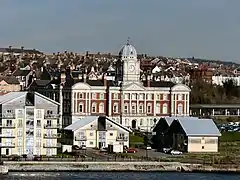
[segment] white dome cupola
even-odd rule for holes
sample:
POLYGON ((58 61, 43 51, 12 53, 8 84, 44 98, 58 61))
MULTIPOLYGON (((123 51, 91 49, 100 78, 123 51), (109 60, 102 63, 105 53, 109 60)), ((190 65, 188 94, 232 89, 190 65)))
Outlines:
POLYGON ((129 39, 128 38, 127 44, 122 47, 119 53, 120 58, 123 59, 137 59, 137 53, 135 48, 129 43, 129 39))

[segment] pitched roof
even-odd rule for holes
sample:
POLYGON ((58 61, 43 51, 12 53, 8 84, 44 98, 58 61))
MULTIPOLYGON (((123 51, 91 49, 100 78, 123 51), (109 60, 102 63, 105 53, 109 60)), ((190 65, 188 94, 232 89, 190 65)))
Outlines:
POLYGON ((19 97, 24 96, 28 93, 26 92, 10 92, 2 96, 0 96, 0 104, 3 104, 4 103, 12 100, 19 97))
MULTIPOLYGON (((76 118, 72 121, 76 121, 74 123, 64 128, 66 130, 74 131, 87 125, 97 120, 98 120, 99 116, 87 116, 82 119, 76 118)), ((106 120, 109 121, 114 124, 125 130, 125 131, 132 132, 131 130, 114 121, 110 119, 107 117, 106 116, 106 120)))
POLYGON ((187 136, 221 136, 221 134, 219 130, 216 125, 212 119, 203 119, 195 120, 184 118, 186 119, 181 119, 177 120, 180 124, 185 132, 187 136))
POLYGON ((199 118, 197 117, 177 117, 171 116, 173 117, 166 117, 164 118, 168 124, 170 126, 174 120, 185 120, 183 119, 192 120, 199 120, 199 118))
POLYGON ((72 121, 76 121, 74 123, 64 128, 65 130, 69 130, 74 131, 85 126, 90 123, 98 119, 99 116, 87 116, 82 119, 76 118, 74 118, 76 119, 72 121))
POLYGON ((32 71, 30 70, 26 70, 16 69, 18 70, 14 71, 13 76, 26 76, 32 71))
POLYGON ((20 83, 15 77, 11 76, 5 76, 7 77, 0 78, 1 82, 3 79, 6 83, 11 84, 20 84, 20 83))

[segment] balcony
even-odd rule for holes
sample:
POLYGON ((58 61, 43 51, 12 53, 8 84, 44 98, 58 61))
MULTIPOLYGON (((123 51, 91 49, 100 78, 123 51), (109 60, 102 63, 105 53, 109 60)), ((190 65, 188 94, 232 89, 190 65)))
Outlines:
POLYGON ((128 137, 124 136, 126 137, 118 137, 117 136, 116 141, 128 141, 128 137))
POLYGON ((61 148, 61 143, 51 144, 45 144, 44 142, 43 147, 46 148, 61 148))
POLYGON ((15 143, 0 143, 0 148, 15 148, 15 143))
POLYGON ((58 134, 44 134, 44 138, 48 139, 52 139, 61 138, 61 133, 56 133, 58 134))
POLYGON ((6 134, 0 134, 0 138, 15 138, 15 135, 11 134, 12 135, 6 134))
POLYGON ((75 136, 75 141, 86 141, 87 139, 87 137, 85 136, 81 136, 79 137, 75 136))
POLYGON ((46 129, 59 129, 60 128, 60 124, 45 124, 44 127, 46 129))
POLYGON ((14 123, 6 123, 4 124, 0 124, 0 127, 3 128, 15 128, 16 127, 14 123))
POLYGON ((15 114, 13 113, 4 113, 6 114, 2 114, 2 119, 15 119, 15 114))
POLYGON ((57 119, 61 116, 58 114, 45 114, 44 117, 46 119, 57 119))

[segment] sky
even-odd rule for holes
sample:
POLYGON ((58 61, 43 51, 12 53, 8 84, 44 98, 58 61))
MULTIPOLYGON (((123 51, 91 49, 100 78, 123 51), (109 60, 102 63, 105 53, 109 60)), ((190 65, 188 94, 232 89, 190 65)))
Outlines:
POLYGON ((0 47, 17 47, 34 48, 49 53, 61 51, 86 52, 84 51, 97 52, 110 52, 116 54, 127 41, 130 36, 130 43, 135 46, 138 54, 159 55, 173 57, 193 57, 240 62, 240 13, 239 9, 240 5, 240 0, 37 0, 1 0, 0 11, 0 47))

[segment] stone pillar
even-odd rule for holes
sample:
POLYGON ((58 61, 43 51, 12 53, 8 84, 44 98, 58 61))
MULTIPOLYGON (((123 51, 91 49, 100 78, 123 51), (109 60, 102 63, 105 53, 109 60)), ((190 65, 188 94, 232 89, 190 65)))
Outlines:
POLYGON ((226 110, 225 108, 225 114, 227 117, 228 112, 227 108, 226 110))
POLYGON ((184 113, 183 111, 184 116, 187 116, 187 94, 184 94, 184 113))
POLYGON ((240 112, 239 108, 238 110, 237 108, 237 114, 239 117, 240 112))
POLYGON ((202 113, 202 109, 199 109, 199 114, 201 117, 202 113))
POLYGON ((215 110, 213 108, 212 112, 212 116, 214 116, 215 110))

